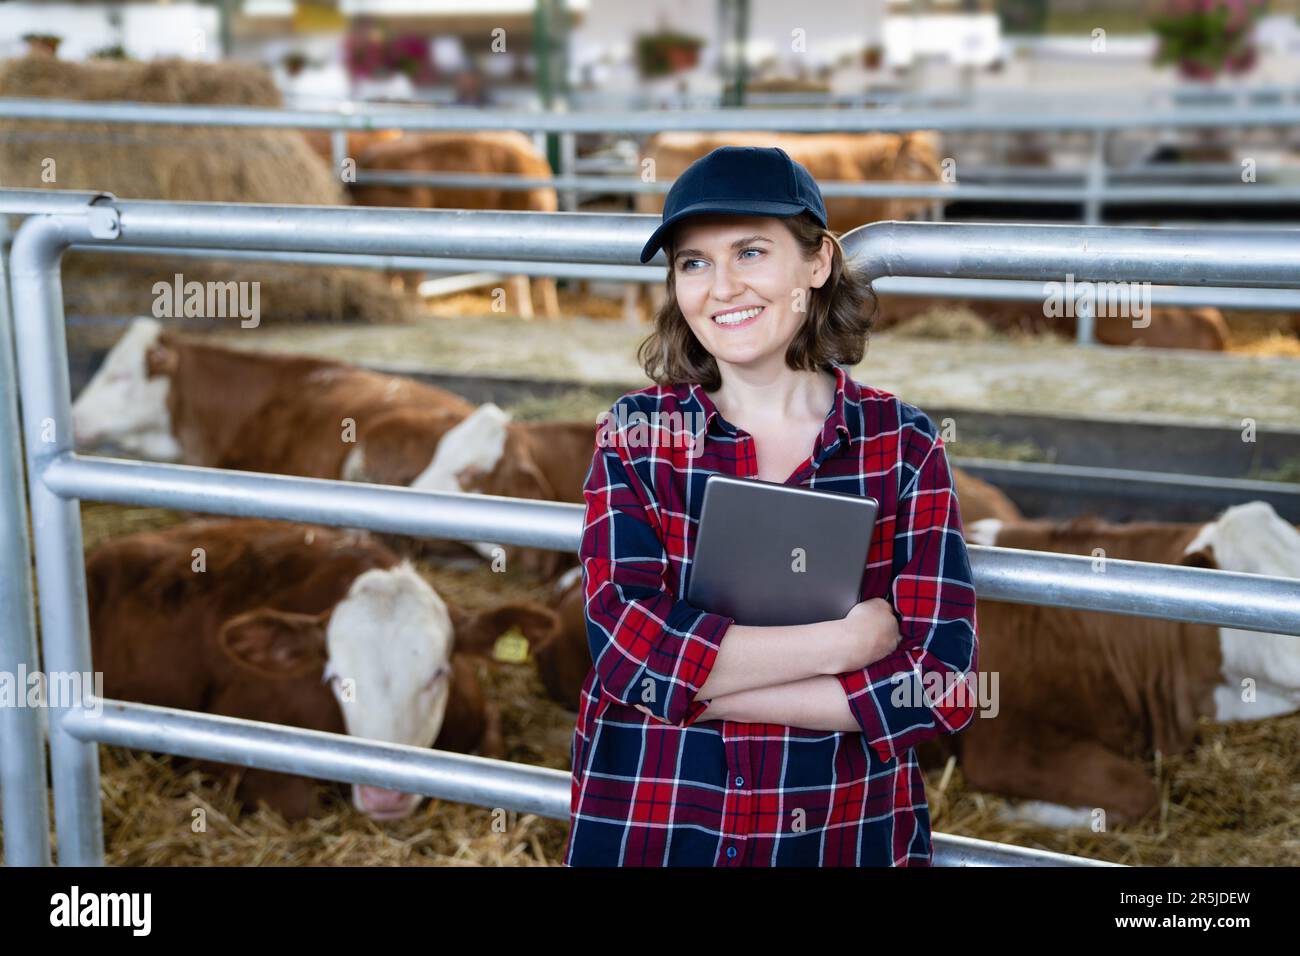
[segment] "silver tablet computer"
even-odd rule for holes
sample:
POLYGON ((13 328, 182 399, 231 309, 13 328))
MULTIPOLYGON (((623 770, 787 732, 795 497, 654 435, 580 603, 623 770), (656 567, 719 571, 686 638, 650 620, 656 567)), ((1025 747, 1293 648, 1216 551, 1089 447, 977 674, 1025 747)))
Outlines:
POLYGON ((706 482, 686 600, 697 608, 733 617, 737 624, 759 626, 791 625, 841 619, 859 600, 879 502, 869 497, 712 473, 706 482))

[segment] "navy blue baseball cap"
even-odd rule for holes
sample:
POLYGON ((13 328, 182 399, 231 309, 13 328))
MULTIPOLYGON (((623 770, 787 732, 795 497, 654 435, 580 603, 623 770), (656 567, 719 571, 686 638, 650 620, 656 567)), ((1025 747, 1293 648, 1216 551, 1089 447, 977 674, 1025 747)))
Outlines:
POLYGON ((806 210, 812 213, 823 228, 827 228, 827 216, 820 189, 806 168, 793 160, 780 147, 722 146, 693 162, 674 182, 666 196, 662 222, 649 238, 640 255, 640 262, 647 263, 662 246, 670 228, 684 218, 705 213, 757 216, 792 217, 806 210))

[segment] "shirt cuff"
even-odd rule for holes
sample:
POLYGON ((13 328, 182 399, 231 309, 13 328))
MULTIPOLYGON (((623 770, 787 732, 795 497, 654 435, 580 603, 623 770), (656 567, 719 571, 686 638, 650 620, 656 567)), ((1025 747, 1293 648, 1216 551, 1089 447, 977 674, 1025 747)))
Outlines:
POLYGON ((708 707, 708 700, 697 699, 697 690, 706 682, 715 662, 721 641, 735 618, 711 612, 701 612, 700 618, 693 630, 696 638, 701 643, 701 651, 690 674, 684 675, 680 692, 670 704, 670 711, 667 715, 669 722, 684 727, 690 727, 708 707))
POLYGON ((925 706, 909 707, 895 705, 890 697, 903 680, 912 679, 921 681, 911 651, 904 648, 862 668, 836 675, 847 696, 850 708, 862 729, 867 742, 885 763, 897 756, 888 726, 892 722, 886 719, 886 711, 914 711, 920 717, 934 718, 925 706), (905 676, 895 678, 898 673, 905 676))

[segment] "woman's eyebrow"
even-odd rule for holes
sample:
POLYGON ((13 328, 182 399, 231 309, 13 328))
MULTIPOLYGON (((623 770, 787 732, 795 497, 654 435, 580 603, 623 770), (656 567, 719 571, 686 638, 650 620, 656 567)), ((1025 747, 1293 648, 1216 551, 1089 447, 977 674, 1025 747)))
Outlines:
MULTIPOLYGON (((731 244, 732 250, 737 249, 755 242, 766 242, 771 243, 772 241, 769 237, 757 234, 738 239, 731 244)), ((674 261, 682 256, 691 255, 703 255, 702 250, 691 248, 682 250, 675 254, 674 261)))

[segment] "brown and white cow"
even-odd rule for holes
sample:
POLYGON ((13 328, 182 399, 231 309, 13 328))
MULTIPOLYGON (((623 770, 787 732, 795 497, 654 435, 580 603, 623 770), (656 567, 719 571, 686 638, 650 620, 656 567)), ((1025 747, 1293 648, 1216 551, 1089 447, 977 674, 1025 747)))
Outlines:
MULTIPOLYGON (((195 521, 109 540, 88 556, 86 566, 93 661, 108 697, 350 735, 379 741, 504 757, 497 708, 483 697, 469 654, 486 654, 496 636, 515 625, 538 641, 555 626, 554 614, 539 605, 517 602, 474 614, 448 604, 411 566, 364 533, 273 521, 235 519, 195 521)), ((244 772, 236 795, 249 806, 261 800, 291 820, 312 814, 316 788, 307 778, 253 769, 244 772)), ((379 820, 408 816, 420 796, 358 785, 352 789, 355 807, 379 820)), ((234 767, 208 763, 208 769, 230 774, 234 767)))
MULTIPOLYGON (((144 458, 204 466, 544 500, 581 502, 581 483, 594 450, 595 422, 520 423, 491 403, 479 407, 446 389, 317 357, 235 349, 176 335, 151 318, 136 318, 74 402, 72 418, 78 448, 109 448, 144 458)), ((523 567, 547 576, 573 563, 564 553, 508 548, 523 567)))
MULTIPOLYGON (((447 429, 473 412, 476 406, 454 393, 407 378, 374 372, 325 358, 238 349, 181 336, 167 330, 154 318, 136 317, 72 405, 74 439, 78 447, 109 447, 153 460, 320 478, 340 478, 349 467, 348 458, 364 453, 371 428, 382 429, 398 410, 417 409, 430 415, 425 427, 447 429)), ((428 452, 406 464, 413 474, 428 463, 428 452)), ((385 467, 401 470, 400 462, 385 467)))
MULTIPOLYGON (((1158 792, 1144 764, 1157 751, 1166 755, 1183 752, 1193 743, 1200 718, 1222 721, 1256 720, 1300 709, 1300 637, 1075 610, 979 600, 978 609, 982 672, 1000 675, 996 715, 979 716, 952 744, 968 781, 974 787, 1032 801, 1011 814, 1045 824, 1086 824, 1093 808, 1104 808, 1113 820, 1141 819, 1158 805, 1158 792)), ((1300 579, 1300 532, 1261 501, 1231 507, 1213 522, 1110 524, 1089 516, 1066 523, 981 521, 967 527, 968 540, 977 544, 1171 564, 1300 579)))
MULTIPOLYGON (((354 161, 375 144, 400 138, 404 134, 401 129, 350 131, 346 133, 346 158, 354 161)), ((313 151, 328 164, 334 163, 332 133, 326 130, 303 130, 302 135, 313 151)), ((345 170, 335 169, 333 174, 342 176, 345 170)))
MULTIPOLYGON (((489 175, 514 175, 536 179, 553 179, 551 166, 529 137, 517 131, 457 131, 410 133, 397 130, 355 131, 347 134, 347 156, 359 171, 471 173, 489 175)), ((409 208, 449 208, 483 210, 557 211, 557 192, 549 186, 517 191, 496 188, 462 189, 444 187, 361 184, 345 179, 352 202, 358 205, 409 208)), ((525 319, 534 317, 533 289, 538 295, 543 316, 554 319, 560 316, 555 279, 511 276, 506 287, 508 308, 525 319)), ((330 133, 319 131, 303 132, 310 146, 327 163, 333 163, 330 133)))
MULTIPOLYGON (((386 172, 436 172, 515 176, 549 180, 553 176, 549 161, 537 149, 531 138, 515 130, 411 133, 369 143, 356 157, 359 170, 386 172)), ((354 204, 389 207, 556 212, 559 208, 556 190, 550 186, 516 190, 493 187, 467 188, 354 184, 349 189, 354 204)), ((507 308, 525 319, 534 318, 533 289, 539 294, 542 314, 549 320, 560 316, 555 278, 540 278, 532 281, 525 275, 515 275, 507 282, 507 308)))

